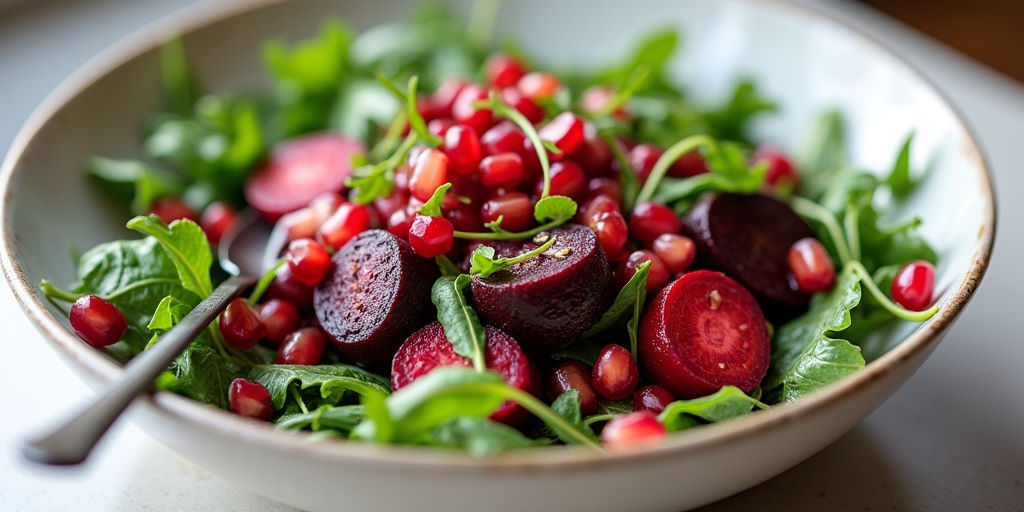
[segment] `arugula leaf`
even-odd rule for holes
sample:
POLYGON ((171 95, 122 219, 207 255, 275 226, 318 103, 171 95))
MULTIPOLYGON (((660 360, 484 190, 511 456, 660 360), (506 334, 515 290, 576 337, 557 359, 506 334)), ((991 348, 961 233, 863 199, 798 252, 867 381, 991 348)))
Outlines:
POLYGON ((346 181, 346 186, 352 190, 351 200, 357 204, 369 204, 379 197, 385 197, 390 195, 394 188, 394 171, 406 161, 407 155, 418 139, 418 135, 414 132, 410 132, 399 147, 386 160, 374 165, 362 165, 354 167, 352 171, 352 177, 346 181))
POLYGON ((438 187, 427 201, 422 205, 418 211, 419 214, 434 217, 442 217, 442 206, 446 192, 452 187, 452 183, 448 182, 438 187))
POLYGON ((163 332, 169 330, 190 312, 198 303, 194 302, 187 303, 179 298, 172 295, 168 295, 161 300, 157 306, 147 327, 150 331, 163 332))
POLYGON ((228 395, 229 385, 234 379, 243 376, 244 367, 236 360, 222 356, 213 346, 214 341, 210 337, 207 330, 203 332, 170 367, 177 380, 173 389, 195 400, 225 409, 229 408, 228 395))
POLYGON ((776 103, 763 97, 758 90, 754 81, 748 79, 737 82, 729 99, 723 106, 704 112, 704 120, 716 137, 726 139, 746 142, 750 140, 747 128, 751 119, 761 113, 774 112, 777 108, 776 103))
POLYGON ((361 395, 374 392, 386 394, 390 393, 390 385, 387 379, 353 366, 340 364, 326 365, 292 365, 272 364, 253 367, 249 374, 249 378, 257 381, 264 385, 270 392, 275 409, 282 409, 287 398, 289 386, 296 382, 300 390, 304 390, 319 387, 321 397, 335 403, 342 398, 344 391, 353 391, 361 395))
POLYGON ((386 89, 381 86, 376 80, 351 80, 344 85, 332 110, 327 129, 345 134, 363 141, 366 147, 371 147, 379 137, 381 128, 386 126, 393 120, 400 110, 386 89))
POLYGON ((195 100, 196 92, 196 87, 192 79, 187 63, 184 48, 180 39, 172 39, 161 46, 160 53, 161 80, 166 111, 182 115, 186 115, 190 111, 195 100))
POLYGON ((592 439, 596 439, 596 437, 590 428, 583 420, 580 408, 580 399, 578 391, 574 389, 569 389, 557 397, 551 404, 551 410, 567 421, 573 428, 576 432, 569 432, 559 426, 548 424, 547 426, 554 434, 567 443, 572 442, 572 436, 581 433, 592 439))
POLYGON ((902 145, 895 162, 892 170, 886 179, 886 182, 896 197, 901 198, 909 194, 914 188, 916 184, 910 173, 910 156, 911 146, 914 136, 911 132, 907 137, 902 145))
POLYGON ((578 207, 575 201, 565 196, 556 195, 544 197, 536 203, 534 210, 534 217, 538 222, 543 223, 550 221, 559 222, 566 222, 574 217, 578 207))
POLYGON ((283 429, 298 430, 309 428, 313 431, 334 430, 345 432, 350 431, 367 416, 363 405, 348 405, 334 406, 326 404, 306 413, 299 413, 281 416, 275 422, 278 427, 283 429))
POLYGON ((719 142, 706 135, 693 135, 677 142, 668 148, 657 161, 637 197, 636 202, 641 203, 654 199, 660 202, 671 203, 694 198, 701 193, 709 191, 718 191, 749 194, 755 192, 763 185, 768 166, 760 163, 751 167, 747 164, 747 156, 738 144, 727 142, 719 142), (709 172, 692 177, 668 181, 664 181, 664 177, 671 165, 682 156, 694 150, 701 150, 709 172))
POLYGON ((196 223, 184 218, 173 222, 168 226, 156 215, 134 217, 127 223, 127 227, 153 237, 159 241, 176 268, 183 287, 205 299, 212 291, 210 272, 212 257, 209 244, 203 231, 196 223))
POLYGON ((642 85, 637 86, 637 90, 644 91, 654 89, 671 90, 667 83, 667 65, 679 46, 681 37, 678 30, 673 27, 667 27, 662 29, 649 31, 645 38, 637 42, 630 54, 618 64, 612 66, 597 74, 590 82, 598 84, 606 84, 625 83, 639 70, 643 70, 650 75, 650 80, 643 81, 642 85))
POLYGON ((444 329, 445 335, 451 343, 456 353, 472 360, 474 367, 477 371, 485 371, 486 334, 477 314, 468 303, 464 291, 471 281, 470 275, 461 274, 456 277, 442 276, 435 281, 431 291, 431 299, 437 309, 437 316, 444 329))
POLYGON ((669 433, 689 428, 698 424, 697 419, 709 422, 719 422, 746 415, 752 411, 754 407, 767 408, 764 404, 742 392, 739 388, 732 386, 724 386, 714 394, 689 400, 680 400, 672 402, 660 413, 658 418, 665 426, 669 433))
POLYGON ((635 273, 625 285, 620 290, 612 304, 602 315, 598 322, 585 332, 581 338, 590 338, 611 328, 616 324, 629 312, 633 313, 630 323, 635 325, 639 320, 639 312, 641 311, 646 298, 646 282, 651 262, 647 260, 638 266, 635 273))
POLYGON ((463 450, 471 455, 478 456, 492 455, 512 450, 545 444, 544 440, 533 440, 523 435, 519 430, 484 418, 472 417, 464 417, 454 419, 435 428, 431 435, 431 446, 453 448, 463 450))
POLYGON ((553 244, 558 236, 548 236, 546 242, 534 249, 514 257, 503 257, 495 258, 495 250, 493 247, 482 245, 475 249, 470 258, 470 273, 474 275, 478 275, 482 278, 487 278, 495 273, 515 264, 519 263, 540 255, 547 251, 553 244))
POLYGON ((785 324, 776 331, 772 341, 772 359, 768 374, 762 383, 762 387, 766 393, 776 395, 779 401, 792 402, 807 394, 855 372, 864 367, 865 362, 859 348, 845 340, 830 337, 830 333, 837 333, 849 328, 851 321, 850 311, 861 301, 860 276, 850 267, 846 267, 838 277, 831 291, 813 296, 809 310, 805 314, 785 324))
POLYGON ((102 189, 107 192, 112 192, 129 204, 134 213, 144 212, 157 198, 180 195, 184 188, 181 179, 173 174, 162 171, 140 161, 128 160, 117 160, 94 156, 87 161, 86 168, 88 175, 102 184, 102 189))
POLYGON ((843 118, 837 110, 831 110, 826 112, 820 117, 812 131, 812 135, 803 151, 799 160, 802 172, 800 190, 802 194, 811 199, 819 199, 832 187, 836 180, 836 175, 846 167, 849 160, 847 155, 845 126, 843 118))

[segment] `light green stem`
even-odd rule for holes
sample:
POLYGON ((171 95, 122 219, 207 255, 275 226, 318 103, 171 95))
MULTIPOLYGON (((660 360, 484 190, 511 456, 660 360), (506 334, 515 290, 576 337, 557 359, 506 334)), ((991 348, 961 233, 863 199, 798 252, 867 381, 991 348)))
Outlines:
POLYGON ((498 383, 484 385, 492 388, 495 392, 516 403, 537 417, 546 424, 564 433, 576 443, 595 449, 600 450, 599 444, 584 434, 549 407, 529 393, 507 385, 498 383))
POLYGON ((841 228, 832 213, 825 208, 810 200, 797 196, 793 196, 789 202, 794 211, 800 216, 814 220, 823 225, 828 233, 836 249, 841 265, 845 265, 851 261, 850 252, 841 228))
POLYGON ((851 261, 846 265, 861 277, 861 282, 875 300, 885 309, 895 316, 908 321, 921 322, 929 319, 938 311, 939 307, 937 303, 925 310, 921 311, 910 311, 896 304, 884 293, 880 290, 863 264, 858 261, 851 261))
POLYGON ((80 296, 73 294, 58 287, 48 280, 45 279, 40 282, 40 288, 43 292, 45 296, 52 299, 56 299, 67 302, 75 302, 80 296))
POLYGON ((844 215, 843 221, 851 260, 861 260, 861 251, 858 222, 859 216, 859 207, 856 203, 851 201, 848 205, 844 215))
POLYGON ((636 202, 638 204, 651 200, 658 186, 672 164, 682 156, 700 147, 715 148, 716 142, 712 138, 706 135, 693 135, 677 142, 668 148, 657 161, 638 195, 636 202))
POLYGON ((521 232, 490 232, 474 232, 454 231, 454 237, 457 238, 471 240, 522 240, 531 238, 542 232, 553 229, 565 223, 568 219, 564 220, 554 220, 536 227, 530 230, 521 232))

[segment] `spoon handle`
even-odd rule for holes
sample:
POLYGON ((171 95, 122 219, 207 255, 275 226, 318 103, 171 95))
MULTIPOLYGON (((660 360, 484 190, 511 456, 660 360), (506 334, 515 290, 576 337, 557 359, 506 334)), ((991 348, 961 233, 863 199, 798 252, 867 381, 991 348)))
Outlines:
POLYGON ((231 300, 257 280, 251 276, 234 276, 226 280, 177 324, 167 332, 152 346, 138 355, 126 364, 119 380, 85 406, 76 414, 60 423, 57 428, 39 437, 28 440, 21 449, 27 458, 40 463, 52 465, 73 465, 84 461, 95 445, 112 424, 136 397, 150 390, 155 380, 173 361, 226 307, 231 300))

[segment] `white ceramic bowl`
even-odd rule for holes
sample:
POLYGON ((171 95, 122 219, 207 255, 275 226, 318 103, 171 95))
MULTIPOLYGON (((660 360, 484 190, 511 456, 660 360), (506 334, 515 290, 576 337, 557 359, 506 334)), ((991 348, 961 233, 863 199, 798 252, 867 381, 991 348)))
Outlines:
MULTIPOLYGON (((257 493, 308 509, 523 510, 677 510, 710 502, 759 483, 800 462, 835 440, 893 393, 925 360, 974 292, 987 264, 995 230, 994 201, 989 175, 976 143, 952 107, 908 65, 865 37, 808 9, 776 1, 655 1, 641 2, 531 0, 505 3, 500 26, 521 35, 529 47, 556 61, 588 63, 624 54, 637 35, 651 26, 678 25, 685 30, 685 50, 673 67, 700 99, 720 99, 735 75, 752 75, 782 106, 782 112, 756 126, 762 137, 790 149, 805 138, 818 111, 836 105, 847 115, 854 162, 872 169, 886 169, 906 132, 916 130, 914 163, 932 169, 920 192, 899 216, 917 214, 925 219, 924 233, 941 254, 938 282, 943 309, 924 325, 906 324, 878 336, 894 348, 861 371, 796 403, 676 435, 659 445, 631 453, 602 455, 562 448, 538 449, 492 458, 470 458, 458 454, 334 442, 314 443, 162 391, 139 401, 139 420, 152 436, 206 468, 257 493)), ((324 18, 337 14, 358 28, 408 15, 408 1, 279 3, 264 0, 200 6, 146 28, 93 60, 50 95, 19 134, 3 165, 3 268, 19 301, 44 335, 91 385, 102 386, 118 376, 120 368, 71 334, 63 314, 42 301, 35 285, 45 276, 62 283, 74 279, 67 246, 84 247, 125 235, 122 221, 84 181, 80 165, 88 155, 132 156, 138 152, 140 127, 159 104, 156 46, 171 34, 181 34, 201 83, 208 89, 266 86, 259 56, 262 41, 273 36, 296 38, 314 33, 324 18)))

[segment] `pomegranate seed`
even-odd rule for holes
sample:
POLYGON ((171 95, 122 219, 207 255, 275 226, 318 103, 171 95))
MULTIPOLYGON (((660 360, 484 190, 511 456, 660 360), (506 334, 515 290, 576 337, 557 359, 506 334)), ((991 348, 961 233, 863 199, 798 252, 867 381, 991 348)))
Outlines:
POLYGON ((604 446, 612 450, 620 450, 629 449, 658 441, 666 436, 666 430, 663 424, 659 422, 654 414, 648 411, 632 412, 627 415, 614 418, 605 425, 602 431, 602 441, 604 446))
POLYGON ((230 206, 224 203, 218 202, 214 202, 207 206, 200 218, 200 224, 210 243, 216 245, 231 226, 235 220, 236 214, 235 210, 230 206))
POLYGON ((623 192, 620 183, 615 179, 603 177, 590 178, 587 183, 588 197, 593 198, 599 195, 604 195, 614 200, 616 204, 621 204, 623 199, 623 192))
POLYGON ((751 159, 754 165, 764 163, 768 167, 765 179, 765 184, 771 187, 782 184, 792 187, 796 185, 798 181, 798 176, 795 168, 786 156, 781 151, 771 147, 762 147, 757 150, 751 159))
POLYGON ((516 85, 518 91, 526 97, 536 101, 536 100, 549 98, 555 94, 561 86, 559 79, 552 74, 540 72, 532 72, 523 76, 516 85))
POLYGON ((455 120, 450 118, 440 118, 431 120, 427 125, 428 132, 436 136, 443 138, 451 127, 455 126, 456 124, 455 120))
POLYGON ((275 231, 280 228, 286 229, 286 237, 287 241, 303 238, 313 238, 323 221, 313 209, 307 207, 289 213, 284 215, 280 218, 275 226, 275 231))
MULTIPOLYGON (((387 219, 396 211, 404 208, 408 205, 410 197, 407 187, 407 183, 400 186, 396 178, 395 187, 390 195, 386 197, 379 197, 375 199, 373 204, 374 208, 381 219, 387 219)), ((396 173, 396 177, 400 174, 396 173)))
POLYGON ((338 250, 350 240, 363 231, 369 228, 369 212, 365 206, 347 203, 340 206, 320 227, 316 237, 317 241, 333 250, 338 250))
MULTIPOLYGON (((615 96, 615 91, 611 87, 603 86, 595 86, 584 91, 581 100, 581 105, 584 110, 588 112, 595 113, 602 111, 611 102, 615 96)), ((614 117, 623 121, 628 121, 631 117, 624 107, 620 106, 611 113, 614 117)))
POLYGON ((483 230, 483 225, 480 215, 480 209, 470 204, 456 201, 456 203, 444 213, 444 217, 450 221, 454 229, 459 231, 474 232, 478 232, 483 230))
POLYGON ((410 227, 408 236, 411 247, 420 257, 431 258, 449 252, 454 244, 454 229, 450 221, 441 217, 433 217, 417 214, 410 227))
POLYGON ((614 156, 608 145, 596 134, 596 128, 587 122, 584 126, 584 138, 572 155, 573 159, 579 163, 591 177, 614 177, 612 166, 614 156))
POLYGON ((668 169, 667 175, 673 177, 690 177, 709 172, 703 156, 698 150, 693 150, 679 157, 668 169))
POLYGON ((73 329, 80 338, 95 347, 100 348, 111 345, 119 341, 124 335, 127 329, 126 317, 115 305, 95 295, 87 295, 79 298, 72 305, 70 312, 70 322, 73 329))
POLYGON ((598 394, 609 400, 622 400, 631 396, 639 380, 638 369, 635 361, 628 350, 619 345, 610 344, 601 349, 593 368, 591 385, 598 394))
POLYGON ((558 155, 553 155, 554 159, 559 159, 572 152, 577 148, 582 141, 584 136, 584 124, 580 119, 570 112, 563 112, 554 118, 539 130, 538 134, 542 140, 550 141, 563 152, 558 155))
POLYGON ((696 256, 696 248, 694 242, 689 238, 682 235, 671 233, 665 233, 657 237, 652 244, 652 251, 660 258, 664 265, 667 272, 672 275, 676 275, 685 271, 692 263, 696 256))
POLYGON ((441 106, 450 114, 454 103, 458 96, 465 88, 470 83, 462 78, 456 77, 447 79, 441 83, 434 95, 434 101, 441 106))
POLYGON ((266 421, 270 419, 274 411, 269 391, 262 384, 237 377, 229 386, 228 396, 230 410, 234 413, 242 416, 266 421))
POLYGON ((314 211, 320 223, 324 223, 341 205, 345 203, 345 199, 340 194, 332 192, 328 192, 319 195, 312 200, 309 204, 309 208, 314 211))
POLYGON ((146 212, 147 215, 157 215, 165 224, 169 224, 176 220, 182 219, 186 219, 198 222, 199 218, 195 211, 182 200, 178 198, 168 197, 164 197, 156 200, 151 204, 146 212))
POLYGON ((651 294, 655 293, 668 284, 669 279, 669 275, 663 263, 659 257, 651 251, 641 250, 632 252, 616 274, 616 281, 620 288, 625 285, 632 276, 636 273, 636 269, 644 262, 651 261, 646 281, 646 289, 647 293, 651 294))
POLYGON ((787 255, 787 263, 793 279, 799 290, 806 293, 812 293, 827 290, 833 286, 835 279, 835 271, 833 263, 822 245, 817 239, 808 237, 797 241, 790 248, 787 255))
POLYGON ((578 209, 576 217, 576 222, 580 224, 589 225, 591 222, 596 221, 597 217, 604 213, 613 212, 617 212, 621 213, 621 207, 615 200, 606 195, 597 195, 586 202, 578 209))
POLYGON ((580 400, 580 408, 583 415, 593 414, 598 408, 598 399, 590 384, 591 371, 579 361, 567 360, 556 365, 548 376, 546 387, 546 393, 550 401, 553 401, 566 391, 573 389, 577 390, 580 400))
MULTIPOLYGON (((647 180, 655 164, 664 152, 661 148, 653 144, 648 144, 639 144, 628 151, 627 158, 629 163, 640 180, 642 182, 647 180)), ((617 162, 612 165, 618 166, 617 162)))
POLYGON ((387 226, 388 231, 397 237, 403 239, 407 239, 409 230, 416 214, 405 208, 401 208, 394 211, 388 219, 387 226))
POLYGON ((648 411, 655 414, 661 413, 675 398, 671 392, 662 386, 654 385, 648 385, 637 389, 633 397, 633 405, 635 411, 648 411))
POLYGON ((450 110, 442 103, 436 100, 434 97, 423 94, 417 95, 417 111, 424 120, 428 122, 437 119, 445 117, 449 114, 450 110))
POLYGON ((510 152, 519 154, 523 151, 523 147, 525 136, 516 125, 508 121, 502 121, 491 128, 484 133, 480 140, 485 153, 489 155, 493 155, 510 152))
POLYGON ((266 294, 267 299, 280 299, 290 303, 300 310, 308 310, 312 308, 313 296, 313 288, 300 282, 292 275, 290 267, 285 265, 278 270, 266 294))
POLYGON ((630 218, 630 227, 635 238, 646 245, 650 244, 660 235, 666 233, 678 233, 681 228, 681 221, 673 210, 664 204, 652 202, 646 202, 636 206, 630 218))
POLYGON ((936 277, 935 267, 931 263, 921 260, 915 260, 904 265, 897 273, 892 284, 891 293, 894 300, 906 309, 914 311, 921 311, 927 309, 932 302, 936 277))
POLYGON ((265 327, 263 338, 274 343, 279 343, 284 339, 286 335, 298 328, 300 321, 300 315, 297 308, 289 302, 279 299, 271 299, 258 306, 257 311, 265 327))
POLYGON ((287 334, 280 346, 274 363, 283 364, 312 365, 319 363, 325 349, 326 337, 322 329, 315 327, 306 327, 287 334))
POLYGON ((533 124, 543 121, 546 115, 544 108, 531 98, 525 96, 515 88, 506 88, 501 91, 501 96, 504 102, 518 111, 533 124))
POLYGON ((477 168, 482 157, 479 139, 474 129, 464 125, 455 125, 448 130, 443 140, 442 149, 449 157, 449 168, 453 173, 464 175, 473 173, 477 168))
POLYGON ((504 88, 513 86, 522 78, 525 73, 525 66, 519 60, 504 54, 496 54, 489 58, 485 65, 485 77, 490 84, 500 88, 504 88))
POLYGON ((481 185, 490 188, 513 187, 521 181, 524 175, 523 161, 519 155, 515 153, 499 153, 485 158, 481 161, 479 169, 481 185))
POLYGON ((617 256, 621 254, 625 248, 628 241, 629 231, 625 220, 617 210, 600 214, 588 224, 597 236, 602 247, 607 257, 614 260, 617 256))
MULTIPOLYGON (((550 195, 560 195, 567 196, 577 201, 582 201, 586 194, 586 177, 579 165, 569 160, 552 163, 550 170, 550 195)), ((535 194, 540 198, 543 188, 543 180, 540 180, 535 187, 535 194)))
POLYGON ((487 89, 476 84, 469 84, 460 92, 451 108, 452 116, 458 123, 474 128, 478 133, 482 133, 488 129, 492 124, 493 120, 493 114, 491 110, 487 109, 478 109, 474 104, 478 101, 487 99, 489 94, 487 89))
POLYGON ((324 248, 314 240, 306 238, 295 240, 289 243, 285 253, 285 257, 295 279, 309 286, 316 286, 322 281, 330 266, 330 256, 324 248))
POLYGON ((412 196, 421 201, 428 201, 436 189, 448 181, 447 174, 449 163, 449 157, 441 151, 436 149, 425 149, 416 159, 409 182, 409 188, 412 196))
POLYGON ((526 194, 516 191, 511 191, 501 196, 485 201, 482 206, 480 216, 483 223, 490 223, 502 217, 501 227, 505 230, 515 232, 526 230, 532 226, 534 222, 533 214, 534 204, 526 194))
POLYGON ((265 327, 259 315, 255 312, 247 301, 241 298, 237 298, 231 301, 220 317, 219 325, 220 331, 228 345, 234 348, 244 350, 251 348, 260 340, 264 333, 265 327))
POLYGON ((452 187, 449 192, 445 197, 445 208, 451 208, 455 205, 463 203, 468 199, 470 203, 478 204, 482 198, 483 192, 478 173, 472 173, 468 175, 455 175, 451 177, 452 187))

